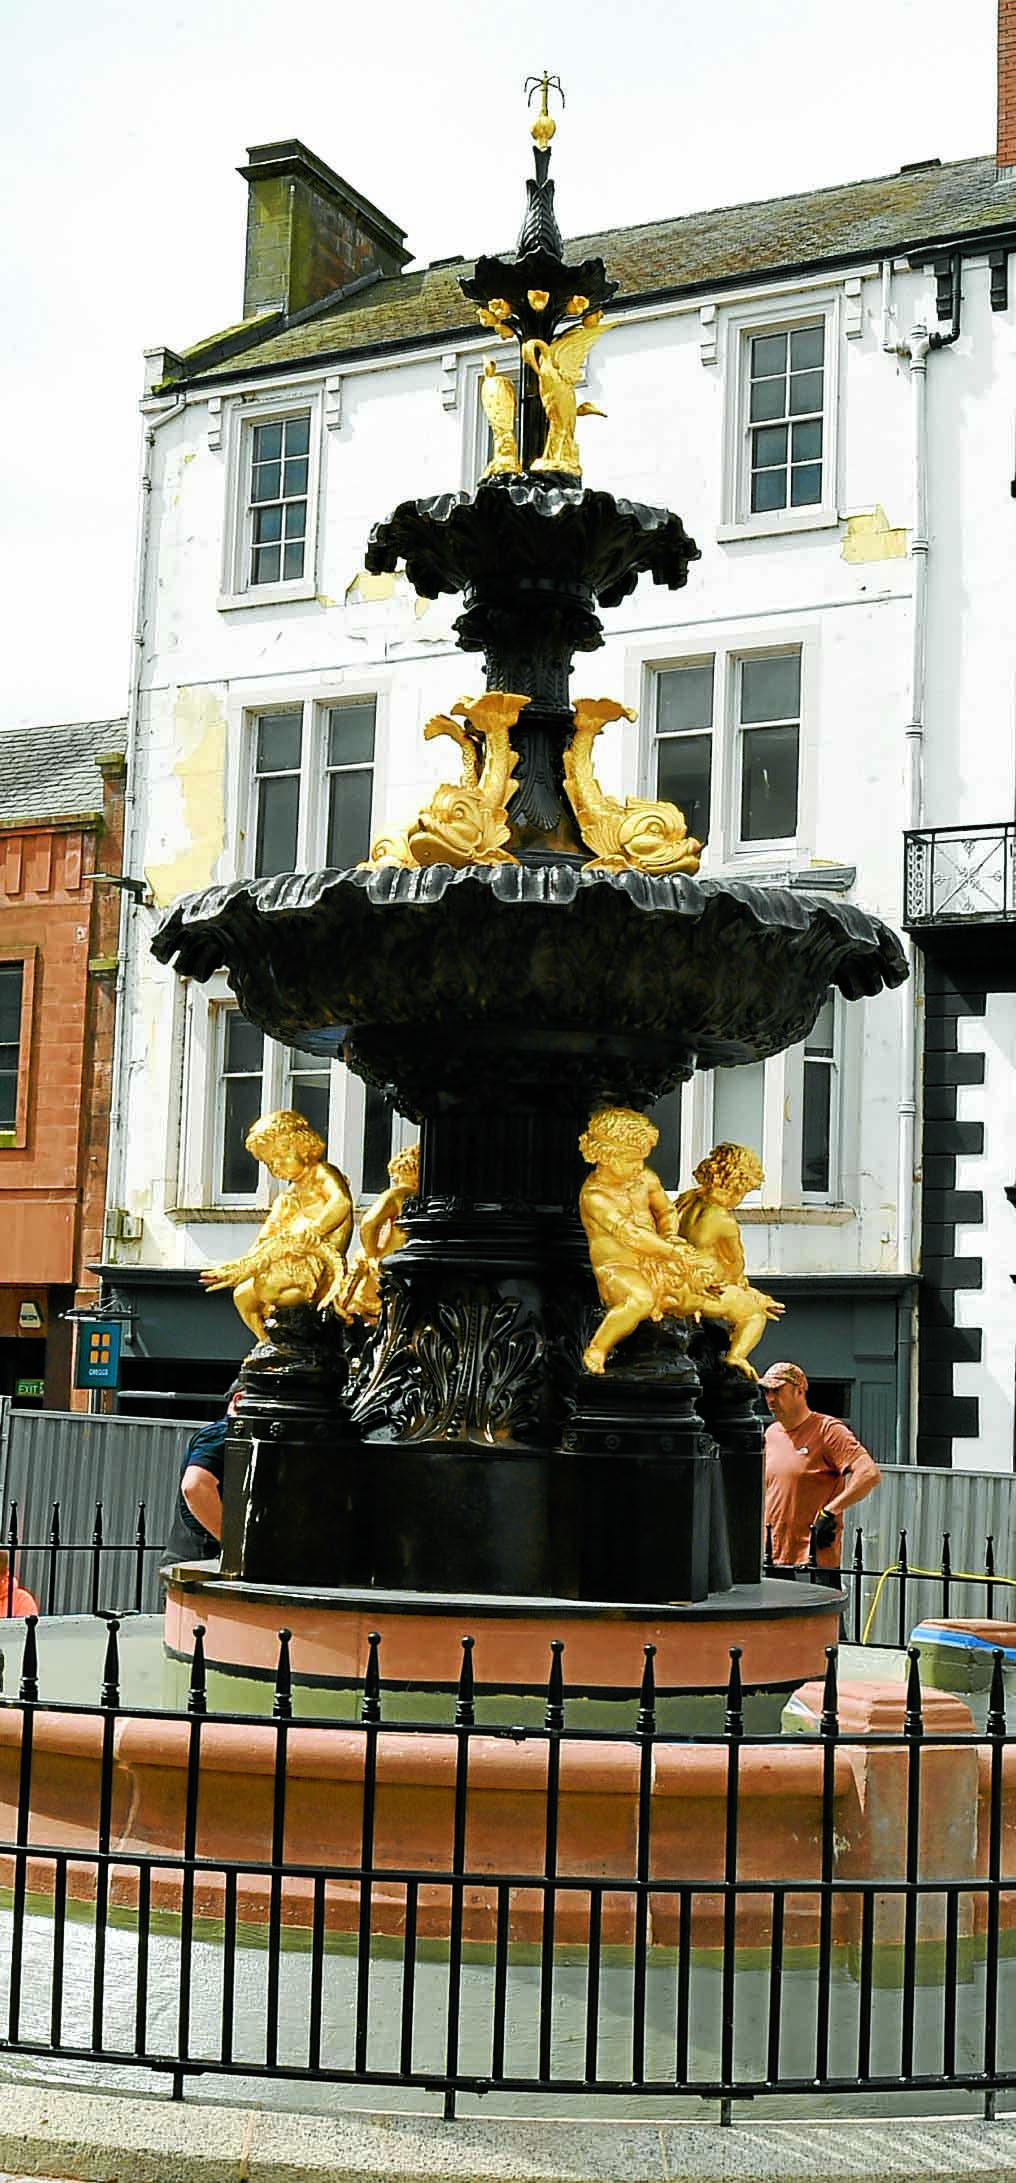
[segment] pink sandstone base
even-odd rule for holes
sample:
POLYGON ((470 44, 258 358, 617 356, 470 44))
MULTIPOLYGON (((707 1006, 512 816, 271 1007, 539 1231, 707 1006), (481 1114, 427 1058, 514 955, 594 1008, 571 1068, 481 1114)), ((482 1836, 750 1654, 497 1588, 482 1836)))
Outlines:
POLYGON ((545 1689, 554 1638, 564 1640, 564 1684, 597 1696, 638 1692, 647 1642, 656 1646, 654 1668, 659 1695, 726 1689, 732 1646, 740 1646, 744 1688, 788 1690, 824 1668, 825 1647, 838 1639, 841 1595, 832 1589, 773 1579, 689 1606, 578 1605, 574 1602, 455 1597, 422 1601, 419 1594, 283 1591, 221 1579, 201 1564, 175 1568, 167 1581, 165 1647, 176 1659, 191 1660, 195 1623, 204 1625, 206 1664, 223 1672, 269 1680, 275 1673, 280 1626, 292 1631, 291 1662, 295 1681, 322 1687, 361 1684, 368 1661, 368 1632, 379 1631, 382 1682, 415 1689, 455 1689, 461 1667, 463 1635, 475 1637, 473 1665, 478 1690, 513 1692, 545 1689))

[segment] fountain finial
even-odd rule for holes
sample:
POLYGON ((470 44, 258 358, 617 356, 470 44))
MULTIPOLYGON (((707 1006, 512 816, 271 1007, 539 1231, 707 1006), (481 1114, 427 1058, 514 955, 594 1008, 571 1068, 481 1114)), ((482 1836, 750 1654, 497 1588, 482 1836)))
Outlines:
POLYGON ((538 154, 547 153, 552 139, 556 132, 556 123, 549 113, 548 102, 549 91, 552 87, 561 98, 562 106, 566 103, 562 85, 559 76, 544 71, 542 75, 527 77, 524 87, 527 97, 527 103, 531 105, 534 92, 539 90, 541 102, 539 111, 531 126, 531 134, 537 147, 538 154))

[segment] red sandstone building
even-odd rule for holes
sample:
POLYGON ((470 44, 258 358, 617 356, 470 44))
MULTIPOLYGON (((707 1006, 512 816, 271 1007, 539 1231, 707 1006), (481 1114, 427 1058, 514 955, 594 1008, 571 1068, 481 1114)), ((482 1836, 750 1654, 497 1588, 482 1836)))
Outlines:
POLYGON ((95 882, 96 874, 121 871, 125 767, 126 722, 109 720, 0 732, 0 1392, 20 1406, 62 1408, 85 1404, 71 1394, 72 1323, 64 1316, 72 1305, 97 1301, 98 1285, 87 1264, 101 1257, 113 1046, 119 890, 95 882))

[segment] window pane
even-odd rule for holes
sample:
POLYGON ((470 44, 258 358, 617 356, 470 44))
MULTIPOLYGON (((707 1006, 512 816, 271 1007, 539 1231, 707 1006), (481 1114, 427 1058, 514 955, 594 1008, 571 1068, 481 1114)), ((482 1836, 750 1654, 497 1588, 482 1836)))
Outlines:
POLYGON ((365 1089, 365 1101, 362 1182, 363 1195, 375 1196, 386 1188, 389 1182, 388 1163, 391 1157, 392 1129, 395 1110, 393 1105, 374 1085, 366 1084, 365 1089))
POLYGON ((20 1027, 22 1003, 23 969, 21 963, 0 966, 0 1044, 13 1044, 16 1050, 20 1040, 20 1027))
POLYGON ((792 372, 822 365, 823 359, 824 329, 821 323, 812 327, 794 330, 790 338, 790 361, 792 372))
POLYGON ((277 504, 256 510, 254 520, 254 539, 256 545, 273 544, 281 538, 282 526, 282 507, 277 504))
POLYGON ((365 704, 331 708, 328 717, 328 746, 327 759, 330 766, 371 763, 374 757, 375 707, 372 701, 365 704))
POLYGON ((256 1072, 260 1079, 263 1060, 263 1033, 247 1021, 237 1009, 229 1009, 225 1017, 224 1067, 227 1074, 256 1072))
POLYGON ((763 512, 786 507, 786 469, 775 469, 756 472, 752 478, 751 507, 753 512, 763 512))
POLYGON ((819 505, 821 498, 821 466, 817 464, 795 467, 791 473, 791 506, 819 505))
POLYGON ((367 858, 370 847, 373 775, 370 768, 331 774, 329 781, 329 797, 326 863, 345 871, 367 858))
POLYGON ((263 547, 255 547, 253 555, 252 584, 268 584, 279 580, 281 561, 281 548, 277 545, 263 547))
POLYGON ((793 462, 816 461, 822 456, 822 421, 820 417, 796 424, 792 427, 791 453, 793 462))
POLYGON ((798 765, 798 729, 796 725, 748 731, 742 738, 741 838, 746 841, 777 840, 793 837, 797 824, 798 765))
POLYGON ((666 1190, 676 1190, 680 1187, 681 1123, 682 1087, 677 1087, 654 1104, 649 1111, 649 1119, 659 1130, 659 1140, 649 1156, 649 1165, 656 1173, 666 1190))
POLYGON ((259 462, 279 458, 282 450, 282 424, 277 422, 254 427, 254 461, 259 462))
POLYGON ((787 338, 785 334, 753 337, 751 344, 752 358, 752 376, 756 378, 785 373, 787 358, 787 338))
POLYGON ((711 737, 706 734, 662 738, 657 745, 657 797, 675 804, 682 811, 689 833, 704 843, 708 840, 710 820, 711 757, 711 737))
POLYGON ((819 372, 793 375, 790 382, 790 413, 795 416, 813 412, 820 412, 823 405, 823 374, 819 372))
POLYGON ((830 1139, 832 1068, 825 1062, 806 1062, 803 1071, 803 1106, 801 1187, 804 1192, 827 1192, 830 1184, 830 1139))
POLYGON ((300 766, 302 739, 302 716, 297 712, 261 714, 258 721, 257 769, 260 773, 270 772, 298 771, 300 766))
POLYGON ((226 1082, 221 1190, 226 1195, 254 1196, 258 1187, 258 1163, 246 1150, 244 1139, 260 1112, 262 1097, 261 1076, 231 1078, 226 1082))
POLYGON ((277 463, 273 464, 255 464, 252 479, 251 499, 254 504, 278 500, 280 487, 280 467, 277 463))
POLYGON ((810 1055, 821 1055, 832 1057, 834 1036, 834 1000, 831 993, 823 1004, 812 1030, 805 1042, 805 1054, 810 1055))
POLYGON ((258 804, 255 851, 255 877, 294 870, 296 865, 299 794, 299 776, 294 774, 261 778, 258 787, 258 804))
POLYGON ((285 462, 283 491, 286 498, 300 497, 306 495, 308 478, 308 463, 306 457, 285 462))
POLYGON ((730 1069, 717 1069, 713 1078, 713 1136, 715 1142, 731 1142, 743 1145, 760 1156, 763 1136, 764 1084, 764 1065, 760 1062, 730 1069))
POLYGON ((785 464, 787 457, 787 425, 761 427, 754 436, 754 453, 753 458, 756 468, 760 469, 785 464))
POLYGON ((302 541, 286 544, 283 559, 283 579, 296 579, 302 575, 304 563, 304 546, 302 541))
POLYGON ((287 540, 303 540, 306 528, 306 501, 297 501, 285 506, 285 536, 287 540))
POLYGON ((657 730, 660 735, 688 729, 708 729, 712 723, 712 661, 701 664, 663 671, 658 678, 657 730))
POLYGON ((746 723, 794 719, 799 718, 800 702, 800 652, 794 652, 772 657, 744 659, 741 664, 741 720, 746 723))
POLYGON ((749 418, 752 423, 784 417, 785 411, 785 379, 781 378, 755 381, 751 385, 749 418))
POLYGON ((18 1080, 17 1071, 0 1067, 0 1132, 11 1132, 15 1130, 17 1118, 17 1092, 18 1080))
POLYGON ((302 413, 286 420, 285 435, 285 450, 287 458, 307 455, 309 448, 309 434, 310 420, 309 413, 302 413))
POLYGON ((330 1076, 327 1071, 322 1074, 318 1072, 294 1073, 290 1081, 290 1105, 302 1115, 319 1134, 327 1149, 329 1132, 330 1076))

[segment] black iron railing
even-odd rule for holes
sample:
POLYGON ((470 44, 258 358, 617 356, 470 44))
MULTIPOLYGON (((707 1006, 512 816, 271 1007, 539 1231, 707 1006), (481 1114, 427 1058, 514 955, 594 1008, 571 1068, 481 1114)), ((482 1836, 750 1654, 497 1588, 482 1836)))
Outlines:
POLYGON ((905 833, 903 922, 908 929, 938 922, 983 919, 996 921, 1016 918, 1016 823, 1005 821, 969 827, 926 828, 905 833))
POLYGON ((116 1618, 110 1618, 98 1706, 71 1706, 42 1699, 34 1617, 28 1621, 19 1698, 0 1704, 0 1784, 7 1836, 0 1844, 5 1898, 6 2052, 99 2068, 132 2065, 167 2077, 176 2098, 197 2074, 410 2089, 436 2096, 451 2117, 461 2096, 632 2096, 717 2100, 728 2123, 735 2103, 765 2095, 831 2099, 967 2091, 993 2116, 997 2092, 1016 2089, 1016 2026, 1009 1955, 1016 1916, 1002 1652, 996 1652, 984 1735, 929 1733, 914 1649, 899 1734, 856 1733, 842 1724, 832 1647, 811 1737, 746 1734, 737 1647, 733 1651, 722 1736, 681 1738, 660 1731, 651 1644, 628 1732, 569 1728, 561 1647, 554 1644, 542 1726, 485 1725, 467 1636, 452 1723, 388 1719, 373 1635, 357 1722, 294 1720, 287 1631, 281 1633, 271 1719, 210 1712, 199 1628, 186 1710, 173 1716, 122 1706, 116 1618), (139 1762, 131 1779, 142 1812, 132 1841, 119 1750, 129 1730, 137 1746, 155 1723, 176 1733, 182 1795, 174 1839, 156 1832, 139 1762), (222 1793, 222 1724, 264 1787, 260 1836, 244 1801, 233 1847, 203 1848, 222 1793), (576 1833, 575 1800, 627 1751, 621 1850, 594 1837, 576 1833), (476 1808, 492 1753, 513 1797, 535 1799, 535 1820, 492 1837, 517 1852, 512 1864, 497 1863, 476 1808), (660 1828, 659 1776, 691 1768, 691 1799, 712 1779, 717 1823, 689 1850, 674 1811, 660 1828), (303 1860, 289 1852, 291 1829, 333 1809, 340 1787, 350 1799, 344 1858, 303 1860), (838 1807, 858 1774, 870 1805, 879 1768, 896 1819, 871 1833, 865 1863, 838 1807), (93 1784, 51 1823, 54 1791, 46 1753, 81 1752, 91 1736, 93 1784), (976 1858, 970 1826, 941 1827, 941 1797, 950 1783, 964 1808, 981 1806, 976 1858), (804 1826, 774 1820, 772 1771, 783 1762, 804 1826), (318 1756, 321 1805, 308 1807, 309 1737, 318 1756), (334 1768, 320 1764, 321 1737, 342 1739, 334 1768), (443 1764, 443 1825, 432 1816, 443 1764))
POLYGON ((907 1530, 900 1531, 896 1561, 883 1567, 866 1565, 862 1529, 855 1529, 853 1553, 849 1564, 823 1568, 812 1531, 807 1564, 791 1572, 773 1559, 771 1527, 767 1527, 763 1563, 764 1576, 805 1575, 810 1583, 836 1585, 848 1594, 843 1626, 844 1638, 858 1646, 871 1643, 905 1648, 915 1622, 930 1616, 941 1618, 975 1613, 982 1619, 1016 1619, 1016 1579, 996 1571, 993 1537, 985 1540, 983 1567, 979 1570, 953 1568, 950 1533, 943 1533, 938 1565, 916 1565, 909 1560, 907 1530))
POLYGON ((0 1570, 0 1617, 9 1617, 15 1610, 16 1589, 23 1587, 35 1598, 42 1614, 85 1612, 93 1614, 137 1612, 158 1603, 152 1580, 163 1550, 163 1541, 148 1542, 145 1503, 139 1503, 133 1539, 108 1540, 104 1534, 103 1503, 97 1501, 92 1535, 88 1540, 63 1539, 59 1501, 53 1502, 48 1533, 45 1538, 21 1537, 19 1503, 11 1500, 3 1542, 7 1553, 6 1570, 0 1570), (110 1577, 119 1596, 104 1597, 110 1577), (110 1557, 117 1557, 116 1567, 110 1570, 110 1557))

